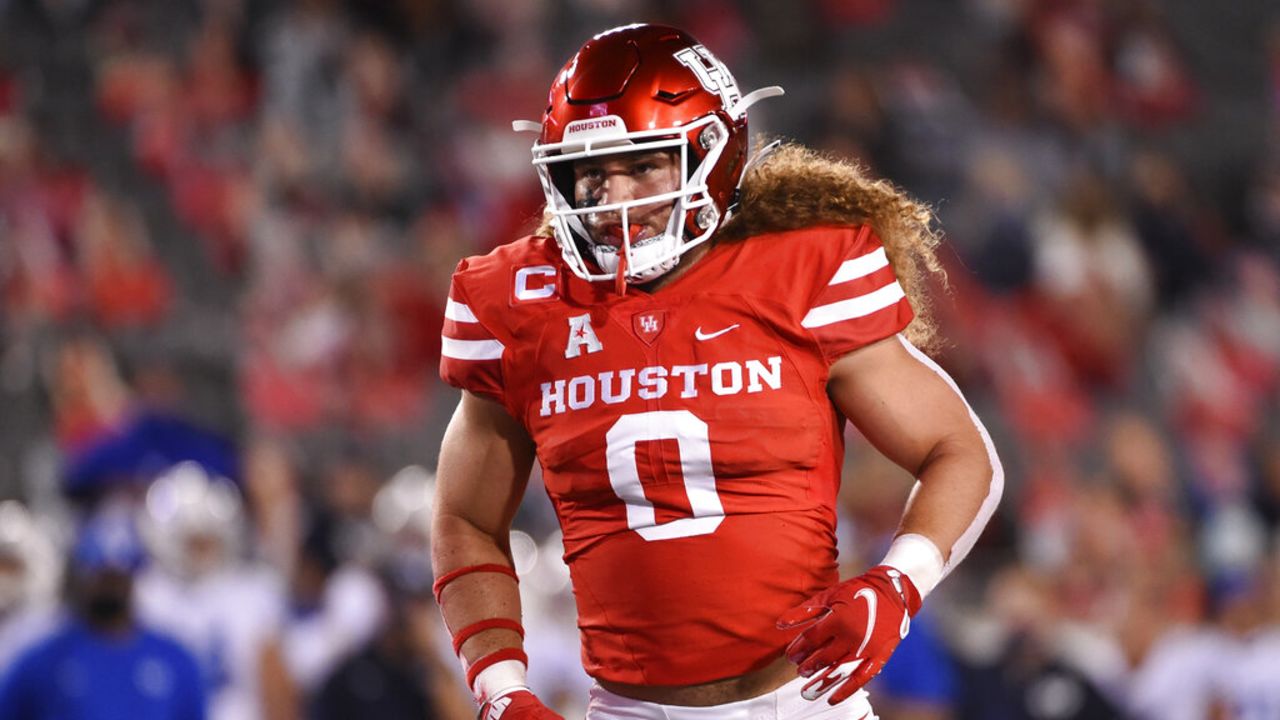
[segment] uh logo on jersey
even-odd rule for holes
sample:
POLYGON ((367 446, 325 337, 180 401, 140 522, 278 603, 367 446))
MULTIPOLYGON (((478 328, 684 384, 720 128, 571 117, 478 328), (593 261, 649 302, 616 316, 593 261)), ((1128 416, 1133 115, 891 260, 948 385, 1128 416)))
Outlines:
POLYGON ((632 319, 633 331, 637 336, 648 345, 652 345, 664 328, 665 311, 657 311, 647 311, 634 314, 632 319))

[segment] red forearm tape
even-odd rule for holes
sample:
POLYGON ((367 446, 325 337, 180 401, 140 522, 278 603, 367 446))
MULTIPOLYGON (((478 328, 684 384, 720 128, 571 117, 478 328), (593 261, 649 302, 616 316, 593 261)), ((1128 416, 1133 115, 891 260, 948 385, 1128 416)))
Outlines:
POLYGON ((465 566, 449 572, 436 579, 433 585, 433 593, 437 602, 440 603, 442 593, 445 587, 456 579, 468 574, 480 572, 498 573, 507 575, 514 579, 518 582, 518 577, 514 569, 509 566, 495 563, 465 566))
POLYGON ((479 633, 491 629, 506 629, 514 631, 524 638, 524 630, 520 622, 509 618, 493 618, 478 621, 459 630, 453 637, 452 642, 455 655, 459 654, 461 648, 466 640, 479 633))
POLYGON ((476 678, 482 671, 499 662, 506 660, 517 660, 527 666, 528 662, 526 653, 521 648, 503 648, 490 653, 480 658, 468 666, 466 673, 467 684, 469 688, 474 688, 476 678))

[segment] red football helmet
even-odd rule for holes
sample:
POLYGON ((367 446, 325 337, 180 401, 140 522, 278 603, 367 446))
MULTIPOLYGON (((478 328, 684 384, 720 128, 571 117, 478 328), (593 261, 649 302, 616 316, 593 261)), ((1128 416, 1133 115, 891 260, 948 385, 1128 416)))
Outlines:
POLYGON ((623 279, 637 284, 652 280, 674 267, 683 253, 708 239, 728 216, 745 167, 748 146, 746 109, 762 98, 782 94, 781 87, 764 88, 743 96, 726 66, 688 34, 671 27, 637 24, 607 30, 588 41, 555 77, 541 124, 517 120, 513 128, 541 132, 532 152, 553 221, 554 234, 567 264, 578 276, 591 281, 623 279), (583 158, 666 149, 679 155, 681 185, 676 191, 588 207, 575 207, 573 162, 583 158), (667 203, 676 205, 663 235, 632 243, 629 214, 634 208, 667 203), (584 225, 583 217, 597 212, 621 216, 622 247, 594 243, 584 225), (592 256, 594 268, 584 261, 585 254, 592 256))

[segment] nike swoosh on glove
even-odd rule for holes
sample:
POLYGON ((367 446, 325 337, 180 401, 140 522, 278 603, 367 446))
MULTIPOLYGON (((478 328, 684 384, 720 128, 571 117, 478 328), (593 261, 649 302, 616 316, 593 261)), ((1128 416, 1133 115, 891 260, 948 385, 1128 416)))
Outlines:
POLYGON ((481 707, 477 720, 565 720, 562 716, 546 707, 532 692, 525 688, 516 688, 501 693, 486 701, 481 707))
POLYGON ((800 676, 814 678, 802 688, 802 695, 809 700, 815 700, 834 688, 838 688, 828 699, 829 704, 834 705, 850 697, 880 671, 909 629, 910 619, 919 610, 922 601, 919 593, 909 577, 892 567, 880 565, 857 577, 841 583, 815 595, 781 616, 777 624, 779 629, 804 628, 785 650, 786 657, 797 665, 800 676))

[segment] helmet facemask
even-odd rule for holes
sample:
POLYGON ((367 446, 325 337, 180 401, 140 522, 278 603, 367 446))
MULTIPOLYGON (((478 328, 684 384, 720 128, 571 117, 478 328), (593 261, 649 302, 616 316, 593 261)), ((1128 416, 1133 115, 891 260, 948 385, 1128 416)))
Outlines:
POLYGON ((614 281, 621 293, 627 283, 648 283, 677 267, 683 254, 709 240, 730 214, 747 159, 747 109, 761 99, 782 94, 781 87, 760 88, 743 96, 728 68, 695 39, 677 28, 659 25, 633 24, 607 30, 590 39, 568 62, 553 81, 541 122, 515 121, 512 129, 540 134, 531 152, 543 189, 552 232, 572 273, 592 282, 614 281), (625 201, 592 206, 576 203, 574 162, 624 153, 642 153, 670 151, 680 163, 675 188, 641 187, 625 201), (671 215, 657 237, 638 239, 633 226, 646 225, 641 234, 660 230, 644 220, 670 205, 671 215), (593 237, 591 230, 602 228, 610 235, 593 237), (612 235, 621 224, 622 235, 615 244, 612 235))
MULTIPOLYGON (((552 227, 566 263, 577 276, 589 281, 623 280, 633 284, 646 283, 675 268, 683 254, 711 238, 723 219, 708 189, 707 179, 727 146, 730 136, 721 118, 711 113, 678 130, 673 137, 671 128, 634 132, 585 132, 564 142, 533 146, 534 160, 552 218, 552 227), (577 207, 573 200, 573 164, 581 159, 667 150, 677 156, 679 187, 672 191, 600 205, 577 207), (633 243, 632 216, 637 210, 670 203, 673 209, 662 234, 633 243), (622 227, 621 245, 617 247, 595 241, 587 229, 586 217, 606 213, 619 216, 622 227), (697 138, 701 153, 690 146, 690 137, 697 138)), ((621 118, 610 127, 622 128, 621 118)))

